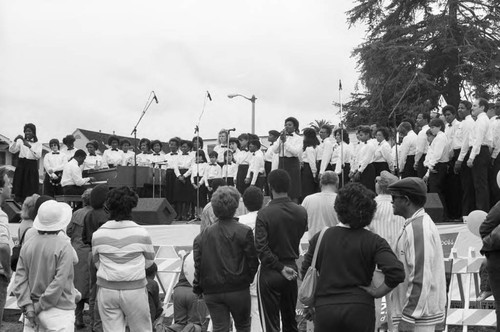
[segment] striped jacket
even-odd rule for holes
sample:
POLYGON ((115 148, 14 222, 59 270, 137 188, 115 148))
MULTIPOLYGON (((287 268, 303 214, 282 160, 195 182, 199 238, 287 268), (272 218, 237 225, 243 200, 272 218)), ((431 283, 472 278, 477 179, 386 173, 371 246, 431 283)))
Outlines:
POLYGON ((391 295, 391 299, 394 310, 392 315, 395 324, 412 325, 436 325, 443 322, 445 317, 446 291, 444 260, 440 237, 437 228, 432 220, 422 207, 412 217, 406 220, 401 234, 396 243, 396 255, 405 267, 405 281, 395 288, 391 295))
POLYGON ((145 275, 145 269, 152 265, 154 258, 154 250, 150 236, 146 229, 136 224, 135 222, 126 220, 120 221, 110 220, 103 225, 93 234, 92 241, 92 248, 93 260, 98 268, 97 275, 97 285, 106 288, 123 290, 124 289, 138 289, 146 286, 147 282, 145 275))

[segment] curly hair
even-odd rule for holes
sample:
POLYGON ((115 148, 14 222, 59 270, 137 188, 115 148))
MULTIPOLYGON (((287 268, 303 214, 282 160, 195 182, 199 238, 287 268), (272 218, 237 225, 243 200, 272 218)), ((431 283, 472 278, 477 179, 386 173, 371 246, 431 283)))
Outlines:
POLYGON ((221 186, 216 190, 211 199, 211 203, 215 216, 220 219, 229 219, 233 217, 239 205, 240 195, 238 191, 235 187, 225 186, 221 186))
POLYGON ((131 189, 125 186, 123 186, 114 189, 108 192, 106 199, 106 206, 110 213, 110 220, 120 221, 123 220, 131 220, 131 215, 132 209, 136 207, 138 203, 138 195, 131 189))
POLYGON ((343 224, 347 224, 353 229, 357 229, 362 228, 370 224, 376 210, 375 194, 360 183, 349 183, 339 191, 337 198, 336 198, 334 207, 339 219, 343 224))

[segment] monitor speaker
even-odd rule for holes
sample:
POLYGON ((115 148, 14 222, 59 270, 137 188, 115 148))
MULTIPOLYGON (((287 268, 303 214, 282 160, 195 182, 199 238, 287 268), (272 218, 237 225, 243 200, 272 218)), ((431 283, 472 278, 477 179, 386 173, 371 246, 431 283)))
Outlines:
POLYGON ((132 219, 137 223, 143 225, 171 224, 173 220, 176 216, 176 212, 165 198, 139 198, 137 207, 132 210, 132 219))

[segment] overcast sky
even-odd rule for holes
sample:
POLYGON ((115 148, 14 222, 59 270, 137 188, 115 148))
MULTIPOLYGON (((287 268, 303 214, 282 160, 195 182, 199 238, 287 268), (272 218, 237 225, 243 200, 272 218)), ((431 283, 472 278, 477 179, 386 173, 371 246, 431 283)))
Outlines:
POLYGON ((54 137, 60 139, 77 128, 129 135, 140 116, 152 89, 156 92, 160 104, 153 103, 138 128, 138 137, 166 140, 174 136, 191 139, 203 107, 206 90, 210 91, 214 101, 207 103, 200 125, 200 136, 214 138, 220 128, 236 128, 236 134, 251 131, 251 103, 243 98, 228 99, 227 94, 256 95, 256 133, 263 136, 270 129, 281 129, 286 116, 297 116, 302 128, 315 119, 334 120, 338 110, 331 102, 339 100, 338 81, 342 79, 344 101, 348 99, 358 78, 355 59, 350 57, 353 48, 363 41, 364 33, 362 26, 348 29, 345 12, 353 6, 352 0, 280 1, 267 0, 153 1, 96 1, 40 0, 20 1, 0 0, 0 114, 2 119, 0 133, 12 139, 22 132, 23 125, 28 122, 36 123, 39 138, 45 142, 54 137))

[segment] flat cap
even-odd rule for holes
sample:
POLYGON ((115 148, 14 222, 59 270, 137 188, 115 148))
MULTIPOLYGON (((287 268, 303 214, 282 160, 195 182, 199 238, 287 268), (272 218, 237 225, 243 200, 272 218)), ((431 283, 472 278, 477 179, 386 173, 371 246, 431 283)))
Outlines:
POLYGON ((382 187, 387 187, 392 184, 398 181, 399 180, 397 176, 394 175, 387 171, 382 171, 379 177, 378 175, 376 179, 378 184, 382 187))
POLYGON ((427 187, 424 181, 417 177, 409 177, 400 180, 388 186, 388 190, 393 194, 398 194, 402 195, 427 197, 427 187))

